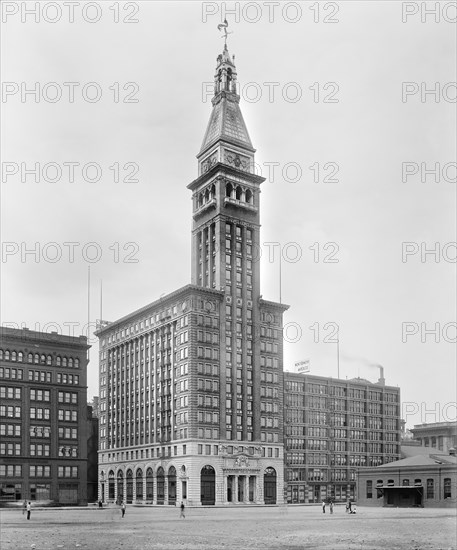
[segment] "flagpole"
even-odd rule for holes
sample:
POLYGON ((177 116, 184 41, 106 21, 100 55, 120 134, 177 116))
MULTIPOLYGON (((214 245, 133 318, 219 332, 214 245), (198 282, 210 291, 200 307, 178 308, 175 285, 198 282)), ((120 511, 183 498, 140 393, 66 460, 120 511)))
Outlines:
POLYGON ((102 308, 103 302, 103 283, 101 279, 100 282, 100 325, 103 318, 102 308))
POLYGON ((338 328, 337 339, 337 375, 338 380, 340 377, 340 370, 339 353, 339 330, 338 328))
MULTIPOLYGON (((90 336, 89 338, 90 332, 90 264, 88 267, 87 289, 87 322, 88 320, 87 327, 87 341, 89 342, 90 336)), ((87 356, 88 362, 90 359, 90 346, 87 351, 87 356)))
POLYGON ((281 249, 279 252, 279 302, 281 305, 282 301, 282 260, 281 249))

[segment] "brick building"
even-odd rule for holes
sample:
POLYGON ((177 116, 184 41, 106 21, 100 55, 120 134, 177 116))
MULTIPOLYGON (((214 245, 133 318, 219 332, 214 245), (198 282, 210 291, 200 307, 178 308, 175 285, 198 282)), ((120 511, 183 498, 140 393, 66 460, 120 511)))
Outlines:
POLYGON ((87 462, 86 410, 87 402, 87 337, 72 337, 34 331, 1 327, 0 358, 0 506, 26 499, 49 504, 87 504, 86 474, 87 462))
POLYGON ((100 414, 99 497, 105 501, 147 502, 157 504, 172 504, 183 499, 192 504, 239 503, 280 503, 283 498, 283 361, 282 315, 288 306, 263 300, 260 294, 260 270, 256 255, 260 242, 260 184, 265 180, 254 172, 254 150, 239 107, 239 97, 236 92, 236 66, 226 47, 217 59, 211 115, 198 158, 198 176, 188 187, 192 193, 192 283, 112 323, 103 323, 97 332, 100 342, 100 414))
POLYGON ((356 471, 359 466, 375 466, 398 460, 400 456, 400 388, 385 385, 382 377, 377 384, 358 378, 346 380, 284 372, 285 484, 286 500, 291 503, 306 503, 319 502, 331 498, 337 503, 356 498, 356 471))

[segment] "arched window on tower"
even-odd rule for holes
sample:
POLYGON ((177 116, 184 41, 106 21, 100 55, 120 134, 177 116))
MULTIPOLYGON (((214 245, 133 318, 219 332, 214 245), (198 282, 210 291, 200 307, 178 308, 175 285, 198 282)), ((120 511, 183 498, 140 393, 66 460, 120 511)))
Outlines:
POLYGON ((237 186, 236 189, 236 198, 237 200, 241 200, 242 198, 242 188, 239 186, 237 186))
POLYGON ((231 91, 231 85, 233 78, 232 71, 229 67, 227 71, 226 89, 227 91, 231 91))
POLYGON ((233 194, 233 187, 231 183, 227 183, 226 186, 226 197, 227 197, 231 198, 233 194))
POLYGON ((246 192, 246 202, 249 204, 253 204, 253 194, 251 190, 249 189, 247 189, 246 192))
POLYGON ((217 76, 215 86, 215 93, 216 93, 220 92, 221 88, 222 76, 222 70, 220 69, 217 74, 217 76))

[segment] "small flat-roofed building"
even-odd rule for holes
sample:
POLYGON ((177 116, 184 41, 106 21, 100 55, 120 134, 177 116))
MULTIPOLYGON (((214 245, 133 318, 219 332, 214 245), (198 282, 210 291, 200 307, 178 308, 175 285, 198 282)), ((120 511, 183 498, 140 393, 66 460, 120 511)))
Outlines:
POLYGON ((434 451, 430 448, 428 453, 412 454, 416 448, 410 447, 408 451, 409 457, 394 462, 371 468, 358 468, 358 496, 357 501, 359 505, 374 506, 413 507, 455 507, 457 492, 456 482, 457 476, 457 460, 455 456, 434 451))

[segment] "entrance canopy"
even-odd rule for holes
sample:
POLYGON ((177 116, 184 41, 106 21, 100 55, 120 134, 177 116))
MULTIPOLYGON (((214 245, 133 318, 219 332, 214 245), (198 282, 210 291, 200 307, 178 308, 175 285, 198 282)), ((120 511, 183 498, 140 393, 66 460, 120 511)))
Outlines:
POLYGON ((424 492, 423 491, 423 485, 384 485, 382 486, 376 486, 376 489, 381 491, 394 489, 395 490, 416 490, 420 493, 424 492))

